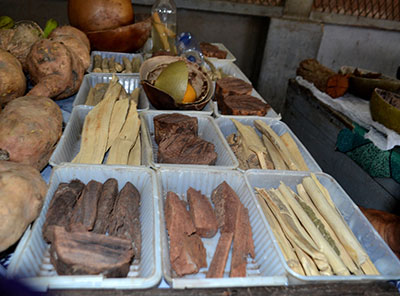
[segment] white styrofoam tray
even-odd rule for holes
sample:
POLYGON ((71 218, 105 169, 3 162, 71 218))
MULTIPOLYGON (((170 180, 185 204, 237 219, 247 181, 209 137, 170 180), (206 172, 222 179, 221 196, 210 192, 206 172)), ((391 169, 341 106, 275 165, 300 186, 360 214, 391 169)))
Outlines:
POLYGON ((159 205, 157 191, 157 183, 154 171, 148 168, 141 167, 86 165, 75 165, 69 164, 54 168, 42 211, 34 223, 31 231, 26 240, 21 240, 11 260, 7 273, 8 277, 17 277, 36 290, 57 289, 136 289, 153 287, 159 284, 162 276, 160 244, 159 205), (103 183, 110 177, 117 179, 120 191, 127 181, 131 182, 138 190, 141 196, 140 211, 140 217, 142 238, 141 259, 132 262, 127 278, 105 278, 101 275, 88 275, 58 276, 49 258, 49 245, 43 240, 42 229, 50 202, 60 182, 69 182, 76 178, 86 184, 92 179, 103 183))
MULTIPOLYGON (((222 62, 218 59, 214 61, 212 61, 212 63, 216 69, 220 69, 223 73, 229 76, 233 76, 233 77, 241 79, 251 84, 251 82, 248 78, 240 69, 237 65, 231 62, 222 62)), ((207 69, 209 70, 210 69, 209 65, 205 64, 207 69)))
MULTIPOLYGON (((90 88, 94 87, 97 83, 108 83, 111 81, 113 74, 101 73, 92 73, 85 75, 79 90, 73 103, 73 107, 80 105, 85 105, 86 100, 89 93, 90 88)), ((119 80, 119 82, 129 94, 136 88, 140 87, 139 99, 137 109, 141 111, 149 109, 149 103, 147 98, 140 84, 140 79, 138 75, 116 74, 119 80)))
MULTIPOLYGON (((247 116, 239 115, 225 115, 221 114, 216 100, 214 102, 213 100, 214 115, 216 118, 228 116, 242 117, 246 117, 247 116)), ((273 109, 271 106, 264 117, 272 118, 280 120, 281 118, 280 114, 277 114, 273 109)), ((262 102, 267 103, 264 98, 262 98, 260 94, 253 88, 251 95, 261 100, 262 102)))
MULTIPOLYGON (((267 230, 268 226, 263 221, 260 213, 257 209, 258 205, 246 184, 243 173, 235 170, 209 169, 184 168, 180 169, 163 167, 157 171, 157 177, 160 193, 159 204, 161 217, 160 227, 161 231, 162 254, 163 270, 164 278, 171 287, 181 289, 185 288, 240 287, 282 285, 287 285, 287 280, 283 266, 278 256, 278 251, 273 244, 270 232, 267 230), (247 270, 247 277, 230 278, 229 276, 231 257, 231 251, 226 264, 223 278, 206 278, 206 273, 209 268, 201 268, 199 273, 181 277, 177 277, 172 271, 169 258, 169 245, 168 236, 165 224, 164 213, 164 204, 167 192, 170 191, 174 192, 182 199, 186 201, 186 193, 190 186, 207 196, 212 204, 211 197, 212 191, 225 180, 238 195, 242 203, 248 210, 255 248, 255 259, 248 258, 246 270, 247 270)), ((207 254, 207 265, 209 266, 215 251, 220 235, 220 231, 212 238, 202 238, 203 243, 207 254)))
MULTIPOLYGON (((86 115, 94 108, 91 106, 85 106, 81 105, 74 107, 67 125, 59 141, 55 150, 50 158, 49 162, 51 166, 59 165, 63 163, 67 163, 71 162, 78 153, 80 149, 81 139, 81 135, 86 115)), ((143 124, 141 121, 140 135, 141 143, 141 166, 146 165, 145 150, 148 148, 145 144, 147 137, 144 135, 143 124)), ((140 117, 140 112, 138 112, 140 117)))
MULTIPOLYGON (((361 244, 380 273, 380 275, 368 275, 358 276, 354 275, 348 276, 305 276, 297 274, 287 265, 280 250, 279 257, 284 266, 290 284, 301 284, 324 283, 334 282, 338 281, 343 282, 348 282, 352 281, 359 282, 382 281, 400 279, 400 261, 398 259, 355 204, 334 178, 324 173, 318 172, 314 174, 322 184, 329 192, 335 205, 361 244)), ((267 188, 265 189, 277 188, 282 181, 293 190, 297 193, 296 185, 301 183, 302 179, 310 174, 306 172, 252 170, 247 170, 245 174, 246 181, 251 190, 252 194, 255 198, 254 187, 267 188)), ((276 239, 274 238, 274 243, 279 250, 276 239)), ((258 211, 262 213, 260 206, 258 211)))
POLYGON ((241 123, 247 125, 252 126, 259 136, 262 135, 254 125, 254 120, 260 120, 264 122, 270 126, 275 133, 279 136, 286 132, 288 132, 292 138, 293 138, 299 149, 310 171, 315 172, 322 172, 322 170, 318 164, 308 151, 296 136, 290 129, 286 124, 281 121, 275 119, 263 117, 251 116, 238 117, 236 116, 226 116, 215 119, 215 121, 225 138, 226 139, 229 135, 233 133, 237 133, 236 127, 231 119, 235 119, 241 123))
POLYGON ((172 112, 162 111, 148 111, 141 113, 143 133, 147 135, 146 146, 152 148, 152 150, 146 148, 146 154, 147 152, 145 163, 146 163, 153 167, 172 166, 181 167, 190 166, 210 168, 215 167, 222 167, 232 169, 238 168, 238 162, 226 141, 223 138, 223 136, 212 117, 204 114, 194 113, 183 111, 176 111, 172 112), (214 166, 204 165, 176 164, 160 163, 157 161, 158 146, 154 138, 154 125, 153 118, 158 115, 163 114, 170 114, 172 113, 178 113, 197 118, 198 120, 198 136, 203 139, 215 145, 215 150, 218 155, 217 160, 214 166))
MULTIPOLYGON (((133 58, 139 57, 141 61, 142 62, 143 62, 143 58, 142 54, 134 54, 118 52, 97 51, 96 51, 92 51, 91 54, 91 60, 90 65, 87 71, 89 73, 93 73, 93 65, 94 57, 95 55, 99 55, 103 58, 110 58, 114 57, 116 62, 123 64, 123 57, 127 57, 131 62, 133 58)), ((132 73, 123 73, 126 74, 134 74, 132 73)), ((137 73, 139 72, 134 72, 137 73)))
POLYGON ((227 55, 225 59, 220 59, 212 57, 205 57, 212 62, 231 63, 236 61, 236 57, 233 55, 231 51, 227 49, 223 43, 211 43, 211 44, 216 46, 221 50, 227 51, 227 55))

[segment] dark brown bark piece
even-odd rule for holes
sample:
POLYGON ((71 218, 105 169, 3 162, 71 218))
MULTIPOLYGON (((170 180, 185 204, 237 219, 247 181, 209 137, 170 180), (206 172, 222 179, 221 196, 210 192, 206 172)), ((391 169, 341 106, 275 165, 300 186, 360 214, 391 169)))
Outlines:
POLYGON ((233 237, 233 232, 223 232, 220 237, 211 263, 206 275, 207 278, 222 278, 224 274, 225 267, 228 257, 233 237))
POLYGON ((218 229, 218 225, 214 211, 210 202, 205 195, 202 195, 200 191, 196 191, 191 186, 187 191, 187 197, 189 205, 189 211, 195 227, 196 228, 196 232, 200 237, 211 238, 217 233, 218 229))
POLYGON ((141 250, 141 239, 140 206, 140 194, 136 188, 131 182, 127 182, 119 193, 116 199, 113 211, 111 215, 109 230, 109 235, 112 235, 130 240, 132 242, 135 255, 135 259, 140 258, 141 250))
POLYGON ((103 274, 107 277, 124 277, 128 274, 130 265, 134 254, 131 241, 112 236, 108 236, 91 232, 67 232, 64 227, 54 226, 54 240, 51 246, 50 253, 50 259, 56 270, 59 275, 90 275, 103 274))
POLYGON ((195 234, 188 236, 184 233, 180 241, 174 241, 176 238, 172 240, 170 238, 170 243, 182 245, 181 251, 177 257, 171 262, 171 266, 178 276, 182 276, 187 274, 191 274, 198 273, 201 267, 207 267, 206 256, 206 249, 205 249, 201 239, 197 234, 195 234))
POLYGON ((73 180, 69 183, 60 183, 57 188, 50 203, 49 208, 46 215, 46 219, 42 229, 43 237, 45 241, 50 242, 53 240, 52 235, 53 231, 52 230, 53 226, 67 226, 69 223, 72 210, 81 193, 85 186, 81 181, 77 180, 73 180))
POLYGON ((207 42, 201 42, 200 45, 200 49, 203 55, 207 57, 212 57, 220 59, 225 59, 227 55, 227 51, 219 49, 217 46, 207 42))
POLYGON ((302 61, 297 69, 296 74, 303 77, 306 80, 314 84, 317 89, 328 94, 333 98, 341 97, 345 94, 348 89, 349 85, 349 79, 347 75, 339 74, 328 68, 324 66, 314 59, 307 59, 302 61))
POLYGON ((235 228, 238 210, 241 203, 239 198, 234 190, 224 181, 214 189, 211 195, 212 202, 213 202, 219 228, 220 228, 221 232, 234 232, 235 228))
POLYGON ((217 101, 229 95, 251 95, 253 89, 252 85, 248 83, 241 79, 235 77, 229 76, 223 78, 216 81, 215 92, 215 98, 217 101))
POLYGON ((269 104, 265 103, 256 97, 249 95, 229 95, 217 100, 218 106, 220 110, 222 115, 248 115, 261 116, 265 116, 270 108, 269 104))
POLYGON ((101 234, 105 234, 107 233, 110 221, 110 218, 118 192, 118 181, 113 178, 109 178, 103 185, 103 189, 100 196, 98 203, 97 210, 97 215, 93 229, 93 232, 101 234))
POLYGON ((71 231, 88 231, 92 230, 96 219, 97 211, 97 206, 100 195, 102 190, 103 184, 92 179, 84 188, 80 197, 76 203, 72 213, 69 226, 71 231))
POLYGON ((174 134, 169 137, 162 140, 159 145, 158 150, 158 162, 161 163, 190 164, 195 164, 212 165, 216 163, 217 155, 214 144, 211 143, 191 134, 174 134))
POLYGON ((248 237, 251 232, 251 227, 249 221, 248 210, 242 205, 240 205, 236 223, 234 235, 232 256, 230 273, 230 277, 245 277, 246 274, 247 257, 250 253, 253 258, 254 256, 254 245, 252 237, 248 237))
POLYGON ((162 114, 158 115, 153 118, 154 128, 154 133, 155 141, 158 145, 161 141, 161 140, 175 133, 184 134, 191 134, 197 136, 198 132, 198 121, 196 117, 193 117, 182 114, 176 113, 170 114, 162 114))

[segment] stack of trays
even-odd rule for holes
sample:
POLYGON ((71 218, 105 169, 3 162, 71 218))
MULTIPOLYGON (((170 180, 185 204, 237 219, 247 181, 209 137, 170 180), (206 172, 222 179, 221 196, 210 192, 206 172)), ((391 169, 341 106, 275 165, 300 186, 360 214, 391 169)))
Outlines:
MULTIPOLYGON (((221 116, 215 103, 211 101, 203 111, 157 111, 150 105, 145 94, 141 91, 138 108, 138 112, 141 120, 141 166, 115 165, 87 165, 70 163, 79 150, 83 124, 86 116, 93 107, 84 105, 89 88, 100 82, 109 82, 113 74, 99 73, 89 73, 85 78, 73 104, 73 111, 59 143, 50 160, 53 169, 44 206, 39 217, 20 241, 8 269, 8 276, 17 276, 36 289, 85 289, 89 288, 110 289, 136 289, 156 287, 163 277, 171 288, 241 287, 298 284, 303 284, 338 281, 354 281, 361 282, 389 280, 400 278, 400 262, 345 192, 333 178, 321 172, 321 169, 307 150, 289 128, 271 108, 266 117, 242 116, 221 116), (42 237, 42 229, 49 204, 58 185, 62 182, 68 182, 77 178, 86 184, 92 179, 103 182, 112 177, 117 179, 120 187, 129 180, 139 190, 141 197, 140 216, 142 239, 142 257, 131 264, 127 278, 106 278, 101 275, 93 276, 58 276, 49 259, 49 246, 42 237), (379 271, 380 276, 302 276, 292 271, 288 266, 262 210, 254 191, 254 187, 270 188, 278 186, 281 181, 293 188, 304 176, 308 176, 313 171, 320 181, 329 191, 335 204, 379 271), (169 240, 165 225, 164 204, 167 192, 175 192, 181 199, 185 199, 187 188, 192 187, 210 198, 212 190, 224 181, 227 182, 238 195, 241 202, 248 210, 255 248, 255 258, 247 260, 247 276, 240 278, 229 278, 230 258, 229 254, 223 278, 205 278, 208 268, 202 268, 197 274, 177 277, 171 269, 169 254, 169 240), (254 126, 253 121, 258 118, 268 124, 279 136, 286 131, 292 136, 311 172, 300 172, 269 170, 240 170, 238 161, 226 140, 227 135, 236 132, 232 117, 244 124, 254 126), (157 162, 158 147, 154 140, 154 116, 166 113, 180 113, 198 118, 199 137, 214 144, 218 157, 215 166, 167 164, 157 162)), ((229 61, 216 60, 212 62, 227 74, 249 81, 236 65, 229 61)), ((139 76, 135 74, 117 74, 120 82, 129 94, 140 85, 139 76)), ((203 239, 207 254, 207 262, 209 267, 219 236, 219 231, 214 238, 203 239)), ((115 56, 117 61, 127 54, 99 52, 103 56, 115 56)), ((264 100, 254 89, 252 94, 264 100)))

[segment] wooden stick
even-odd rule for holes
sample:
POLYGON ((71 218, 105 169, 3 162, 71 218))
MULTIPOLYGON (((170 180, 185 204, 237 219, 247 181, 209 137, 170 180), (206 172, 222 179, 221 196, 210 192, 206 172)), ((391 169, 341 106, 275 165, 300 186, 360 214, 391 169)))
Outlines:
POLYGON ((309 169, 297 145, 294 140, 290 135, 288 132, 283 133, 280 137, 285 145, 288 149, 293 158, 293 159, 300 170, 305 171, 309 171, 309 169))
POLYGON ((305 275, 304 271, 301 266, 300 262, 294 251, 292 246, 283 232, 281 226, 269 207, 268 204, 262 196, 262 194, 266 194, 264 189, 256 188, 255 189, 257 192, 256 196, 258 197, 259 203, 264 214, 271 228, 288 266, 295 272, 302 275, 305 275))
POLYGON ((291 171, 292 170, 299 170, 299 169, 295 163, 287 148, 278 135, 274 132, 270 126, 269 126, 264 122, 260 120, 255 120, 254 123, 255 127, 263 134, 268 137, 268 138, 275 146, 280 153, 285 162, 291 171))
POLYGON ((280 183, 279 189, 286 201, 290 206, 302 224, 318 247, 319 251, 324 253, 335 274, 340 275, 351 275, 338 255, 324 237, 304 210, 291 193, 283 182, 280 183))
POLYGON ((350 271, 352 273, 356 275, 361 275, 363 274, 359 267, 356 266, 356 265, 345 249, 333 230, 319 212, 312 202, 310 198, 304 188, 303 184, 297 184, 297 191, 300 197, 308 206, 312 208, 317 217, 322 223, 327 231, 334 241, 339 251, 339 255, 343 262, 350 271))
POLYGON ((354 235, 337 211, 330 205, 316 184, 311 177, 304 177, 302 183, 303 185, 314 204, 319 211, 323 216, 334 231, 337 236, 353 260, 359 265, 363 264, 366 260, 368 255, 366 253, 363 249, 359 242, 354 236, 354 235))

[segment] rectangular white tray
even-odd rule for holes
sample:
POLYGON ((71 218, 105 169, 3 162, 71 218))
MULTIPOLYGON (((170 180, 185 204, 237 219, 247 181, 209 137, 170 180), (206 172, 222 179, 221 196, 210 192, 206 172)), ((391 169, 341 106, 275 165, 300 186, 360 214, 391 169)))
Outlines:
POLYGON ((231 119, 234 119, 238 121, 243 124, 252 126, 260 137, 261 133, 254 127, 254 120, 260 120, 264 122, 270 126, 274 132, 276 132, 279 136, 286 132, 288 132, 292 138, 293 138, 299 149, 310 171, 315 172, 321 172, 322 170, 318 164, 308 151, 286 124, 281 121, 275 119, 263 117, 249 116, 242 117, 234 116, 226 116, 215 119, 216 123, 220 129, 225 138, 233 133, 237 133, 237 129, 231 119))
MULTIPOLYGON (((161 232, 162 252, 163 270, 164 278, 171 287, 180 289, 189 288, 208 288, 266 286, 275 285, 287 285, 287 279, 284 275, 285 271, 281 262, 278 256, 278 251, 274 245, 268 227, 262 219, 261 214, 257 209, 258 205, 249 190, 242 173, 234 170, 207 169, 185 168, 180 169, 163 167, 157 171, 157 177, 159 186, 160 198, 159 197, 161 219, 160 226, 161 232), (174 276, 172 272, 169 257, 169 247, 168 236, 165 224, 164 213, 164 204, 167 192, 170 191, 174 192, 182 199, 186 200, 186 192, 190 186, 199 191, 210 199, 212 191, 225 180, 238 195, 242 203, 248 210, 255 248, 255 259, 248 258, 247 269, 247 277, 235 278, 229 277, 231 251, 226 266, 223 278, 205 278, 208 268, 203 268, 196 274, 179 277, 174 276)), ((209 266, 216 248, 220 234, 220 230, 213 238, 204 238, 202 239, 207 255, 207 265, 209 266)))
MULTIPOLYGON (((232 62, 222 62, 221 60, 217 59, 210 62, 218 69, 222 70, 223 73, 227 75, 235 77, 243 80, 251 84, 251 82, 248 78, 240 69, 237 65, 232 62)), ((205 64, 207 69, 209 70, 209 65, 205 64)))
MULTIPOLYGON (((55 166, 64 163, 68 163, 72 161, 79 151, 80 147, 82 130, 86 115, 94 108, 91 106, 87 106, 82 105, 74 107, 67 125, 59 141, 55 150, 50 158, 49 162, 51 166, 55 166)), ((146 165, 145 151, 149 147, 145 145, 147 140, 143 126, 143 122, 141 122, 140 136, 141 142, 141 166, 146 165)), ((140 112, 138 112, 140 117, 140 112)))
POLYGON ((232 169, 238 168, 238 162, 226 141, 223 138, 223 136, 215 123, 214 119, 210 116, 203 114, 187 112, 188 111, 147 111, 140 114, 144 125, 143 134, 147 135, 146 146, 151 148, 146 150, 146 163, 153 167, 171 166, 182 167, 190 166, 211 168, 216 167, 222 167, 232 169), (173 113, 178 113, 198 118, 198 136, 203 139, 215 145, 215 150, 218 155, 215 166, 201 165, 175 164, 159 163, 157 159, 158 146, 154 138, 154 125, 153 118, 158 115, 163 114, 170 114, 173 113))
MULTIPOLYGON (((103 58, 109 58, 114 57, 116 62, 123 64, 123 57, 127 57, 131 62, 134 57, 139 57, 141 61, 142 62, 143 62, 143 58, 142 54, 134 54, 117 52, 97 51, 92 51, 91 54, 91 62, 89 67, 87 71, 90 73, 93 73, 93 63, 94 57, 95 55, 99 55, 103 58)), ((134 73, 124 73, 128 75, 134 73)), ((139 72, 134 72, 137 73, 139 72)))
POLYGON ((36 290, 57 289, 138 289, 154 287, 160 282, 162 276, 161 265, 159 211, 159 205, 157 191, 157 183, 154 171, 148 168, 140 167, 85 165, 74 165, 70 164, 54 168, 42 211, 34 223, 32 229, 25 239, 20 242, 13 256, 7 272, 8 277, 17 277, 36 290), (90 275, 58 276, 49 258, 49 245, 43 240, 42 229, 50 202, 60 182, 69 182, 74 179, 78 179, 86 184, 92 179, 103 183, 110 177, 117 179, 120 191, 128 180, 137 188, 141 196, 140 217, 142 238, 141 259, 132 262, 127 278, 105 278, 101 275, 90 275))
MULTIPOLYGON (((280 250, 279 257, 284 266, 290 284, 307 284, 318 283, 341 282, 365 282, 394 280, 400 278, 400 261, 394 254, 355 204, 334 178, 324 173, 318 172, 315 174, 322 185, 326 187, 330 194, 334 203, 353 232, 381 274, 379 275, 368 275, 358 276, 354 275, 348 276, 303 276, 296 273, 287 265, 280 250)), ((254 187, 259 187, 269 189, 278 187, 282 181, 293 190, 297 193, 296 185, 301 183, 302 179, 310 174, 306 172, 278 171, 256 170, 247 170, 245 174, 246 181, 251 190, 253 196, 255 197, 254 187)), ((279 250, 275 237, 274 242, 279 250)), ((260 214, 263 211, 259 208, 260 214)))
POLYGON ((227 55, 225 59, 220 59, 212 57, 207 57, 207 59, 208 59, 212 62, 228 63, 232 63, 236 61, 236 57, 233 55, 231 51, 227 49, 223 43, 210 43, 216 46, 221 50, 227 51, 227 55))
MULTIPOLYGON (((111 81, 113 74, 101 73, 93 73, 91 74, 87 74, 85 75, 79 90, 77 94, 73 103, 73 107, 80 105, 86 106, 85 104, 90 88, 94 87, 97 83, 108 83, 111 81)), ((140 88, 139 99, 138 106, 137 107, 138 111, 143 111, 149 109, 149 103, 147 98, 140 84, 140 79, 138 74, 133 75, 123 74, 116 74, 119 80, 119 82, 129 94, 136 88, 140 88)))

